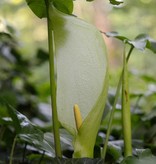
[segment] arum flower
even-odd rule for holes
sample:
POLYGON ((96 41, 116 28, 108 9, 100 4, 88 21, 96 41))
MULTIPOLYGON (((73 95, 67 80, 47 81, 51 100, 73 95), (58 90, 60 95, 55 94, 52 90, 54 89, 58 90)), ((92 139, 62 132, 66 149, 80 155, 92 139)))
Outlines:
POLYGON ((74 154, 73 156, 78 158, 85 157, 93 157, 93 151, 97 133, 99 128, 105 104, 107 92, 108 80, 108 66, 107 57, 105 49, 105 45, 102 37, 99 31, 93 26, 73 16, 65 14, 59 11, 52 6, 51 6, 49 10, 50 14, 51 24, 54 36, 55 58, 56 78, 57 90, 56 94, 57 102, 58 118, 62 126, 70 132, 74 137, 73 145, 74 147, 74 154), (75 117, 74 118, 73 105, 75 110, 75 117), (80 111, 82 116, 78 115, 80 111), (79 120, 75 122, 75 118, 79 120))

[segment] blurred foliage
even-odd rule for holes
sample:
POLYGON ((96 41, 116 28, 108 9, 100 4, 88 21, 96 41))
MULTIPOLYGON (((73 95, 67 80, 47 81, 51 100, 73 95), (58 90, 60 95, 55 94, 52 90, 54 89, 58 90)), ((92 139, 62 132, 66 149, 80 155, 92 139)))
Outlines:
MULTIPOLYGON (((94 7, 97 4, 99 4, 99 10, 104 17, 100 18, 105 20, 106 30, 113 31, 118 31, 122 35, 132 39, 139 34, 142 33, 148 34, 150 37, 155 38, 156 34, 155 23, 156 23, 155 16, 155 0, 138 0, 137 2, 128 0, 124 0, 123 3, 118 6, 112 6, 109 1, 99 0, 94 1, 89 3, 83 0, 75 0, 74 3, 74 13, 84 19, 91 23, 95 23, 95 20, 93 20, 98 12, 94 7), (110 26, 107 25, 109 21, 110 26)), ((19 0, 2 0, 0 7, 1 23, 4 19, 6 23, 7 21, 13 25, 19 31, 16 31, 16 37, 20 39, 20 49, 23 53, 23 57, 28 59, 32 59, 36 52, 38 48, 44 49, 45 52, 47 49, 47 36, 46 19, 37 19, 31 11, 27 7, 25 1, 19 0)), ((141 72, 146 72, 151 75, 154 75, 155 67, 154 61, 155 57, 152 53, 147 50, 144 53, 149 55, 142 55, 139 51, 135 50, 135 55, 131 59, 129 64, 129 68, 134 71, 137 70, 141 72)), ((120 72, 121 58, 121 53, 123 47, 120 42, 110 39, 108 40, 112 43, 107 45, 110 63, 112 64, 110 68, 111 72, 110 76, 112 80, 110 82, 111 85, 116 85, 116 76, 118 76, 120 72)), ((46 64, 42 66, 42 69, 34 70, 35 77, 34 75, 30 80, 39 83, 44 80, 42 79, 48 80, 48 76, 41 78, 40 74, 49 68, 46 64)))
MULTIPOLYGON (((147 34, 151 37, 155 39, 156 39, 156 31, 155 26, 156 22, 154 14, 155 13, 155 9, 156 1, 154 0, 140 0, 136 1, 124 0, 124 2, 122 6, 118 7, 113 7, 110 11, 108 18, 111 23, 111 29, 112 31, 116 31, 125 36, 131 39, 135 38, 138 34, 143 33, 147 34)), ((139 51, 135 50, 134 54, 131 59, 129 63, 129 68, 132 70, 137 70, 141 72, 139 73, 145 72, 151 75, 152 75, 156 74, 154 72, 156 71, 154 61, 156 56, 147 50, 143 53, 148 55, 142 55, 139 51)), ((117 44, 116 48, 114 52, 114 57, 115 59, 114 66, 117 62, 120 66, 121 60, 120 56, 122 49, 121 51, 121 46, 120 42, 115 42, 115 44, 117 44)), ((113 75, 115 75, 116 71, 116 69, 110 69, 113 71, 113 75)), ((118 66, 115 67, 119 68, 118 66)))
MULTIPOLYGON (((33 60, 24 59, 22 54, 20 50, 17 48, 19 48, 19 44, 13 33, 9 33, 10 27, 11 26, 8 27, 4 30, 9 32, 0 32, 0 103, 4 102, 5 101, 19 110, 26 114, 29 118, 33 116, 38 116, 45 121, 49 121, 42 115, 39 116, 39 113, 38 108, 40 108, 39 102, 39 98, 40 92, 35 84, 30 80, 32 76, 32 70, 36 67, 40 66, 45 63, 44 62, 48 60, 48 56, 47 53, 42 50, 38 50, 36 55, 33 60)), ((43 92, 41 91, 44 95, 44 92, 49 96, 49 92, 46 91, 43 92)), ((49 89, 49 85, 48 83, 48 87, 49 89)))
POLYGON ((42 48, 44 47, 46 50, 46 46, 47 42, 46 41, 47 37, 46 28, 46 24, 45 20, 37 20, 33 13, 27 8, 27 5, 25 1, 21 0, 2 0, 0 3, 0 30, 3 31, 4 31, 4 26, 9 23, 11 26, 15 27, 16 31, 16 38, 20 39, 20 48, 23 53, 24 58, 32 58, 35 54, 36 51, 39 47, 42 48))
POLYGON ((156 4, 155 0, 150 0, 144 1, 146 0, 141 0, 135 1, 125 0, 122 8, 119 8, 117 7, 113 9, 111 14, 110 15, 110 20, 114 21, 113 22, 112 24, 116 31, 121 32, 122 30, 122 34, 125 36, 130 37, 134 37, 141 32, 144 33, 148 33, 151 37, 155 36, 156 32, 156 31, 153 25, 156 23, 156 21, 154 17, 155 9, 155 7, 154 7, 156 4))

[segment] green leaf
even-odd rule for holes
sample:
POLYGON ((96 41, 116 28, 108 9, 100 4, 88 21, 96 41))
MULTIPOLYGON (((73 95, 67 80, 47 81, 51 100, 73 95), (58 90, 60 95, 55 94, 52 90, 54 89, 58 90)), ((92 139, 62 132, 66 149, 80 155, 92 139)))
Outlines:
POLYGON ((153 39, 146 34, 141 34, 137 36, 134 41, 129 41, 130 45, 131 44, 136 48, 140 50, 144 50, 146 48, 150 50, 155 53, 156 53, 156 40, 153 39))
POLYGON ((137 157, 132 157, 130 156, 124 159, 121 163, 122 164, 148 164, 146 163, 151 164, 155 164, 156 158, 156 156, 153 156, 151 152, 148 151, 150 150, 145 150, 141 152, 140 151, 138 155, 140 156, 137 157))
POLYGON ((120 34, 114 31, 111 32, 101 32, 103 33, 108 37, 113 37, 118 39, 122 41, 129 40, 127 37, 119 35, 120 34))
POLYGON ((123 1, 113 0, 109 0, 112 5, 119 5, 123 3, 123 1))
MULTIPOLYGON (((21 128, 19 129, 18 130, 18 141, 23 142, 25 142, 33 146, 40 151, 45 151, 46 155, 53 157, 55 156, 54 143, 54 137, 52 133, 43 133, 38 127, 31 123, 27 117, 22 114, 11 107, 10 106, 11 115, 14 125, 14 126, 18 126, 21 128)), ((61 140, 62 150, 68 149, 72 150, 73 149, 71 145, 72 141, 71 135, 62 130, 61 131, 61 140)), ((3 118, 3 120, 0 119, 0 122, 4 123, 6 125, 13 125, 9 122, 12 121, 8 118, 3 118)), ((17 130, 17 127, 16 128, 17 130)))
POLYGON ((41 133, 37 133, 23 134, 19 134, 18 136, 20 141, 22 141, 34 146, 36 148, 43 151, 44 150, 48 156, 53 157, 55 156, 55 151, 54 149, 48 142, 44 137, 43 133, 39 132, 41 133))
MULTIPOLYGON (((34 146, 35 148, 43 151, 44 150, 47 156, 54 157, 55 155, 54 144, 54 135, 51 133, 44 133, 35 127, 33 126, 32 128, 32 124, 28 121, 27 123, 30 128, 32 130, 29 132, 22 133, 18 135, 20 141, 24 142, 28 142, 27 143, 34 146)), ((65 149, 72 150, 71 141, 71 140, 68 134, 66 137, 66 135, 62 130, 61 133, 61 145, 62 151, 67 150, 65 149)), ((25 124, 27 124, 26 123, 24 120, 25 124)))
POLYGON ((111 142, 109 142, 108 145, 107 153, 111 154, 111 155, 114 159, 115 161, 119 160, 119 159, 122 155, 122 151, 121 146, 116 145, 114 141, 114 144, 113 141, 111 142))
POLYGON ((26 142, 38 149, 41 150, 43 150, 47 152, 49 156, 54 157, 55 152, 53 147, 49 143, 44 136, 44 133, 40 130, 28 120, 28 118, 19 112, 17 111, 15 111, 15 113, 21 128, 18 132, 18 137, 20 141, 26 142))
POLYGON ((12 119, 14 127, 15 127, 16 133, 19 133, 21 131, 21 127, 20 122, 16 114, 16 109, 15 109, 10 105, 7 104, 7 106, 8 112, 10 116, 12 119))
MULTIPOLYGON (((63 134, 65 133, 62 131, 60 131, 60 135, 61 137, 60 138, 62 151, 67 150, 65 149, 72 150, 73 150, 72 145, 72 138, 71 140, 70 135, 63 134)), ((53 139, 54 137, 53 133, 45 133, 44 136, 44 138, 49 144, 50 145, 53 147, 54 147, 54 143, 55 144, 53 139)))
POLYGON ((73 0, 53 0, 53 5, 60 11, 67 14, 72 14, 73 10, 73 0))
POLYGON ((139 34, 133 41, 129 41, 128 43, 133 45, 135 48, 143 51, 146 47, 147 48, 154 52, 155 54, 156 50, 156 41, 155 41, 146 34, 139 34))
POLYGON ((147 44, 146 43, 146 48, 147 48, 155 53, 156 53, 156 40, 152 39, 153 38, 148 37, 147 44))
POLYGON ((26 0, 27 3, 30 8, 34 13, 34 14, 40 18, 46 17, 46 10, 45 1, 43 0, 26 0))
POLYGON ((156 40, 153 39, 146 34, 140 34, 133 40, 131 40, 124 36, 119 35, 117 32, 105 32, 107 33, 103 33, 108 37, 114 37, 128 44, 133 46, 137 49, 142 51, 146 49, 145 48, 149 49, 150 50, 155 53, 156 53, 156 40))
POLYGON ((63 127, 65 127, 69 132, 75 136, 74 148, 75 150, 74 157, 93 157, 93 149, 95 142, 96 137, 103 113, 105 103, 106 99, 108 82, 108 66, 106 53, 105 49, 105 45, 103 39, 98 30, 94 27, 81 20, 76 18, 77 17, 67 15, 60 12, 53 7, 50 11, 51 25, 54 31, 54 35, 56 62, 57 99, 58 117, 63 127), (73 108, 75 104, 79 105, 83 119, 83 122, 78 132, 78 134, 76 129, 73 108))
POLYGON ((136 154, 139 158, 146 157, 152 157, 153 156, 151 150, 149 149, 136 149, 136 154))
MULTIPOLYGON (((45 1, 46 0, 26 0, 26 1, 28 5, 35 15, 39 17, 40 18, 48 17, 47 16, 46 8, 45 1)), ((73 1, 71 0, 49 0, 49 2, 52 2, 55 7, 62 12, 68 14, 72 14, 73 10, 73 1)))

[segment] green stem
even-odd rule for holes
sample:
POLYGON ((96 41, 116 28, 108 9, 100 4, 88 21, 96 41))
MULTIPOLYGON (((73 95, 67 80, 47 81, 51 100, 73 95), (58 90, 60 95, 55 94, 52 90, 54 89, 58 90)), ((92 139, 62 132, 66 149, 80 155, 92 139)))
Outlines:
POLYGON ((125 157, 130 156, 132 156, 132 145, 131 128, 131 115, 130 108, 129 91, 128 76, 127 65, 125 51, 124 49, 123 60, 123 68, 122 85, 122 122, 124 142, 124 153, 125 157))
POLYGON ((12 147, 10 155, 10 160, 9 164, 12 164, 13 162, 13 156, 16 143, 17 135, 16 135, 13 141, 12 147))
POLYGON ((49 0, 45 0, 47 15, 47 22, 48 34, 48 38, 49 54, 49 60, 50 76, 50 91, 51 95, 52 111, 52 116, 53 126, 54 138, 55 148, 55 152, 57 157, 61 157, 62 156, 61 149, 60 139, 59 128, 60 124, 59 124, 57 111, 56 96, 56 89, 55 72, 55 65, 54 60, 55 56, 54 55, 53 38, 54 38, 52 29, 50 25, 49 11, 49 7, 50 3, 49 0))
MULTIPOLYGON (((101 156, 104 160, 105 159, 107 147, 110 134, 113 120, 116 107, 116 106, 118 99, 121 87, 122 82, 123 70, 119 80, 116 92, 114 103, 112 107, 112 108, 109 121, 108 123, 107 134, 106 132, 106 137, 105 141, 104 146, 101 152, 101 156)), ((128 62, 129 59, 132 52, 134 48, 132 45, 128 53, 126 60, 128 62)))

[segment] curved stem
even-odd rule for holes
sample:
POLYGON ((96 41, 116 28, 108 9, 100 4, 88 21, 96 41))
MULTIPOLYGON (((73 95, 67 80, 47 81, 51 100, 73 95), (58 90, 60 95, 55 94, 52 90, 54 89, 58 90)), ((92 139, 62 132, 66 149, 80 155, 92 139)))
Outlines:
POLYGON ((54 138, 55 148, 55 152, 57 157, 61 157, 62 156, 61 151, 60 137, 59 130, 59 124, 57 111, 56 96, 56 87, 55 72, 55 68, 54 57, 55 59, 54 52, 54 47, 53 38, 54 40, 53 32, 50 25, 49 11, 49 7, 50 3, 49 0, 45 0, 47 15, 47 20, 48 36, 49 53, 49 60, 50 82, 50 91, 51 95, 52 111, 52 116, 53 126, 54 138))
MULTIPOLYGON (((101 158, 105 159, 107 147, 110 134, 113 120, 116 107, 116 106, 118 99, 121 87, 122 81, 123 71, 122 69, 122 73, 119 80, 116 92, 114 103, 112 107, 112 108, 109 121, 108 123, 108 127, 106 135, 106 137, 105 141, 104 146, 101 152, 101 158)), ((132 52, 134 48, 132 45, 127 55, 126 61, 127 63, 129 59, 132 52)))

